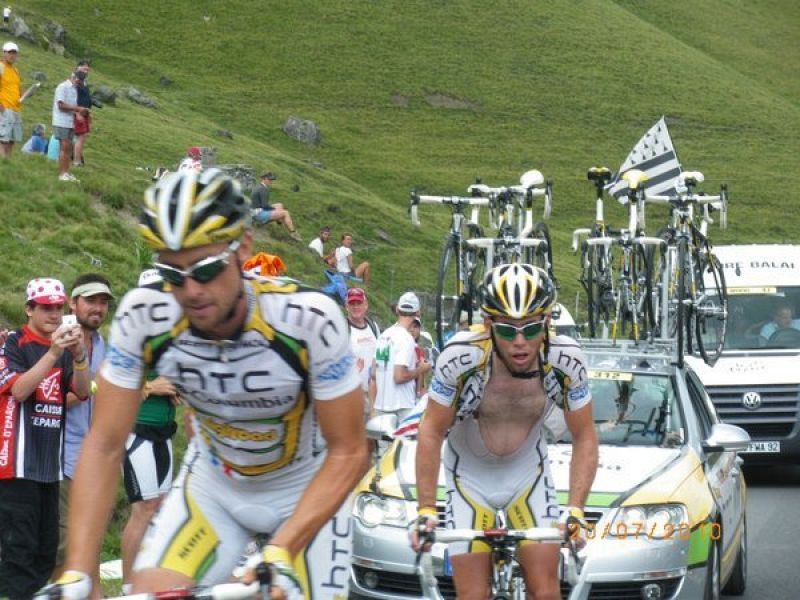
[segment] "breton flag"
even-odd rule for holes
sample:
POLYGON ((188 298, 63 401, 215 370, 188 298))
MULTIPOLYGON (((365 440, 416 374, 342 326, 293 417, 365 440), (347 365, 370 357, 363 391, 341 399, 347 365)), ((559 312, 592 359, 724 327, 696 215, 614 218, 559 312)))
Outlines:
POLYGON ((645 189, 652 194, 662 194, 666 192, 675 190, 675 185, 681 172, 681 166, 672 142, 664 116, 644 135, 634 147, 612 180, 606 187, 610 194, 622 202, 627 189, 627 183, 620 178, 626 171, 635 168, 644 172, 649 178, 645 185, 645 189))

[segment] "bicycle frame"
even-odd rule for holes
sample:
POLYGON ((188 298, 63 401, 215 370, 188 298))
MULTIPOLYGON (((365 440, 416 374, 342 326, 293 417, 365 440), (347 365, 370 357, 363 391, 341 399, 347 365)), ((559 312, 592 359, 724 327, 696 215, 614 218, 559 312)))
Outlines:
MULTIPOLYGON (((548 528, 540 527, 522 530, 505 528, 505 514, 502 510, 497 513, 498 528, 483 530, 461 529, 436 529, 431 538, 437 543, 468 542, 479 540, 488 544, 491 549, 490 555, 492 564, 490 584, 491 599, 498 600, 525 599, 524 583, 517 558, 517 553, 521 542, 527 540, 562 544, 566 543, 570 546, 565 564, 563 551, 559 572, 574 580, 569 582, 574 586, 580 576, 581 564, 572 540, 565 541, 564 534, 557 528, 548 528)), ((417 566, 424 597, 434 600, 442 600, 433 571, 433 563, 430 552, 420 552, 418 556, 417 566)))

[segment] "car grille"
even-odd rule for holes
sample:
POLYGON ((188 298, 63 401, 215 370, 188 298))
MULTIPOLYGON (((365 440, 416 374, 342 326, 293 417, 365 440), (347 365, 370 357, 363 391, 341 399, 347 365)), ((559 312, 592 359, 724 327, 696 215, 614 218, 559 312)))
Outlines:
MULTIPOLYGON (((353 569, 356 580, 362 588, 381 593, 405 595, 416 597, 421 596, 422 592, 418 576, 411 574, 374 570, 366 568, 362 566, 354 565, 353 569), (377 576, 377 583, 374 587, 370 587, 365 584, 365 573, 370 571, 377 576)), ((641 587, 647 583, 659 583, 662 588, 662 597, 667 600, 673 597, 679 588, 681 581, 680 577, 659 580, 653 580, 645 582, 605 582, 593 583, 590 589, 589 600, 641 600, 641 587)), ((455 589, 451 577, 443 576, 437 578, 440 594, 447 600, 456 599, 455 589)), ((571 588, 568 583, 561 581, 561 596, 563 600, 568 598, 571 588)))
POLYGON ((708 387, 707 390, 717 410, 719 416, 724 422, 740 426, 748 432, 752 439, 772 439, 791 436, 798 414, 800 391, 800 385, 785 385, 755 386, 728 386, 708 387), (761 397, 761 404, 756 410, 749 410, 742 405, 742 395, 749 391, 758 392, 761 397))
MULTIPOLYGON (((413 574, 401 573, 369 569, 358 565, 353 565, 353 569, 356 580, 361 587, 370 591, 391 594, 400 594, 419 597, 423 594, 418 575, 413 574), (377 583, 372 587, 366 585, 365 575, 368 571, 377 575, 377 583)), ((455 589, 451 577, 442 576, 437 578, 439 590, 443 597, 448 600, 456 598, 455 589)))
MULTIPOLYGON (((681 577, 677 577, 659 580, 650 580, 646 582, 596 582, 591 585, 590 591, 588 596, 589 600, 641 600, 642 596, 642 587, 647 584, 656 583, 660 585, 662 589, 662 599, 669 600, 676 594, 681 582, 681 577)), ((561 581, 561 596, 563 600, 568 598, 571 588, 568 583, 561 581)))

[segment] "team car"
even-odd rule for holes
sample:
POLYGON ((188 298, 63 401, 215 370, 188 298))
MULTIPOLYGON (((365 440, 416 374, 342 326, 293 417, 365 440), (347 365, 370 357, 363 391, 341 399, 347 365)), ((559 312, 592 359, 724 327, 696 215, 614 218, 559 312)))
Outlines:
MULTIPOLYGON (((562 580, 562 597, 577 600, 612 598, 619 600, 717 599, 723 591, 736 595, 744 592, 747 574, 746 487, 737 452, 748 448, 749 435, 737 426, 721 423, 703 386, 689 366, 678 367, 672 345, 597 342, 587 341, 584 346, 593 398, 593 413, 600 444, 598 471, 586 505, 587 544, 580 554, 584 564, 574 587, 562 580)), ((354 540, 351 573, 351 598, 381 598, 402 600, 421 597, 421 587, 415 568, 415 554, 409 547, 406 525, 416 517, 415 440, 399 437, 356 488, 353 512, 354 540)), ((557 409, 547 416, 549 458, 554 480, 552 484, 560 504, 566 504, 571 446, 564 420, 557 409)), ((440 591, 445 598, 455 598, 447 549, 434 547, 433 560, 440 591)), ((440 522, 444 522, 446 492, 440 472, 438 502, 440 522)), ((373 438, 388 431, 372 421, 368 428, 373 438)))

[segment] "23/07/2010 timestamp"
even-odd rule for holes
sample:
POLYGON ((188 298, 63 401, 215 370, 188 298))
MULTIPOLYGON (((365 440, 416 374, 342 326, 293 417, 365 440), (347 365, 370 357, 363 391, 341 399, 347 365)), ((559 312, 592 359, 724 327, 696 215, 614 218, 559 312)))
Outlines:
MULTIPOLYGON (((600 529, 595 523, 587 523, 583 535, 587 540, 612 538, 617 539, 628 539, 671 540, 675 539, 684 540, 689 540, 694 531, 699 531, 701 536, 715 541, 721 539, 721 528, 719 523, 712 523, 702 522, 693 527, 687 522, 682 522, 677 524, 667 523, 656 523, 650 524, 643 522, 622 522, 614 524, 608 523, 600 529)), ((576 537, 582 534, 576 530, 571 530, 571 537, 576 537)))

